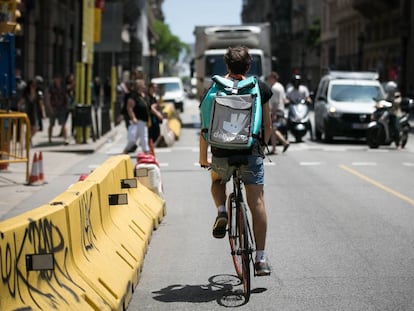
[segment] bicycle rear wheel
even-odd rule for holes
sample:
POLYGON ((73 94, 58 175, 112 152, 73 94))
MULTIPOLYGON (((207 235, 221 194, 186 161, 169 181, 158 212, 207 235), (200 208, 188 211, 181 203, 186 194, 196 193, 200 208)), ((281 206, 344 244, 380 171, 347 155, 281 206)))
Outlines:
POLYGON ((249 302, 251 286, 250 269, 250 254, 251 246, 249 242, 249 234, 247 220, 246 208, 244 203, 240 203, 242 204, 238 210, 238 215, 239 221, 238 226, 239 230, 239 238, 241 253, 242 271, 242 275, 241 280, 243 284, 244 293, 245 299, 245 303, 249 302))
POLYGON ((236 206, 235 197, 234 193, 231 193, 228 198, 227 202, 228 214, 229 218, 228 227, 228 235, 230 246, 232 258, 236 273, 239 279, 243 278, 242 277, 242 262, 240 254, 239 256, 240 251, 239 232, 237 212, 236 206))
POLYGON ((243 286, 243 290, 245 298, 245 302, 249 302, 251 285, 250 272, 250 252, 251 246, 249 242, 249 233, 248 231, 246 209, 244 203, 241 203, 241 206, 237 208, 234 194, 231 194, 228 199, 229 223, 229 231, 228 233, 232 257, 236 272, 237 275, 241 281, 243 286))

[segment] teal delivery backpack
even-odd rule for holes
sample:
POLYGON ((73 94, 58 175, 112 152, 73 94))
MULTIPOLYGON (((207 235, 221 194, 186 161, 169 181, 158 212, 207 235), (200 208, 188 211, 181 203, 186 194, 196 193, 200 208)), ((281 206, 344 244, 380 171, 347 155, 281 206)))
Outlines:
POLYGON ((259 138, 262 125, 262 108, 260 95, 259 84, 256 77, 252 76, 240 81, 235 81, 216 75, 212 77, 213 84, 204 97, 200 105, 201 117, 201 130, 207 142, 212 146, 224 149, 247 149, 252 147, 254 140, 259 138))

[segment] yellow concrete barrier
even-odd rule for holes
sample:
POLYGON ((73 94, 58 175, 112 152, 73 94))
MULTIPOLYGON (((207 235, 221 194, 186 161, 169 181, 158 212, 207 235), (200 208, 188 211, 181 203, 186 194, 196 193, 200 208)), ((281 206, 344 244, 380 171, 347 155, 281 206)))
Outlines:
POLYGON ((121 311, 127 307, 132 297, 132 292, 134 287, 137 283, 137 263, 143 258, 138 258, 112 241, 104 231, 102 226, 100 208, 99 194, 97 185, 93 183, 85 183, 80 187, 73 187, 73 191, 66 191, 52 200, 51 205, 61 205, 65 208, 66 216, 70 230, 70 236, 72 251, 74 255, 74 262, 79 275, 102 297, 111 305, 111 309, 121 311))
MULTIPOLYGON (((166 212, 165 201, 140 183, 133 177, 134 169, 130 157, 126 155, 120 155, 109 158, 102 165, 92 172, 85 180, 97 183, 102 191, 102 199, 105 204, 105 195, 109 195, 107 189, 114 191, 112 194, 121 193, 126 193, 128 198, 128 203, 126 208, 111 209, 111 212, 123 213, 124 218, 129 219, 136 219, 136 223, 140 224, 144 226, 145 219, 140 215, 143 213, 152 220, 152 224, 154 229, 158 228, 159 224, 165 216, 166 212), (125 172, 127 178, 136 181, 136 187, 128 186, 121 189, 122 177, 125 172), (112 178, 107 177, 109 171, 114 174, 112 178), (110 184, 107 184, 108 180, 110 184)), ((145 232, 153 232, 147 228, 143 228, 145 232)), ((116 219, 119 216, 111 216, 112 219, 116 219)), ((124 219, 121 226, 125 226, 124 219)), ((118 219, 123 219, 121 215, 118 219)))
POLYGON ((173 118, 168 120, 168 125, 171 130, 175 135, 176 140, 178 140, 180 138, 181 132, 181 124, 180 120, 176 118, 173 118))
POLYGON ((135 179, 131 159, 127 155, 111 157, 96 169, 83 181, 78 182, 52 200, 49 204, 19 216, 0 223, 0 265, 2 276, 0 291, 0 310, 95 310, 111 310, 122 311, 128 307, 134 287, 138 284, 147 247, 153 230, 157 228, 166 213, 165 201, 141 184, 135 179))
POLYGON ((111 306, 79 275, 74 264, 68 225, 64 208, 60 206, 51 206, 45 205, 0 223, 0 263, 2 279, 0 286, 0 311, 12 310, 112 310, 111 306))
POLYGON ((181 132, 181 124, 179 114, 172 103, 163 103, 162 108, 163 106, 163 111, 162 109, 163 114, 167 117, 168 121, 168 125, 172 132, 174 133, 176 140, 178 140, 180 136, 181 132))

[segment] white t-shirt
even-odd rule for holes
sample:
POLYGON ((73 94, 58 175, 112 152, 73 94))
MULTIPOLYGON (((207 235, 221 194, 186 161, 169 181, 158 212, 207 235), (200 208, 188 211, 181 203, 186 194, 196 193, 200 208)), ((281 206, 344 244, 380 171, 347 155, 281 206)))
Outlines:
POLYGON ((297 102, 303 99, 306 99, 310 96, 309 91, 307 87, 303 85, 299 85, 298 89, 293 88, 293 87, 288 91, 287 96, 288 99, 293 102, 297 102))
POLYGON ((271 89, 273 94, 269 101, 271 110, 272 112, 276 112, 278 110, 284 110, 284 106, 286 98, 286 95, 285 90, 283 86, 280 82, 276 82, 272 85, 271 89))

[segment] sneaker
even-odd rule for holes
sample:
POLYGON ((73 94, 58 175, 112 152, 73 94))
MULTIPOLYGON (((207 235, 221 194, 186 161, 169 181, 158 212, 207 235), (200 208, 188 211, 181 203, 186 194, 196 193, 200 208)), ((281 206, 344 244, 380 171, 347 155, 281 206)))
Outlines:
POLYGON ((256 273, 257 276, 267 276, 271 274, 271 272, 269 264, 265 261, 259 261, 255 263, 254 266, 256 273))
POLYGON ((283 153, 286 152, 290 145, 290 143, 288 143, 284 145, 282 153, 283 151, 283 153))
POLYGON ((213 236, 220 239, 225 237, 227 224, 228 219, 227 214, 226 212, 220 212, 216 218, 213 228, 213 236))

